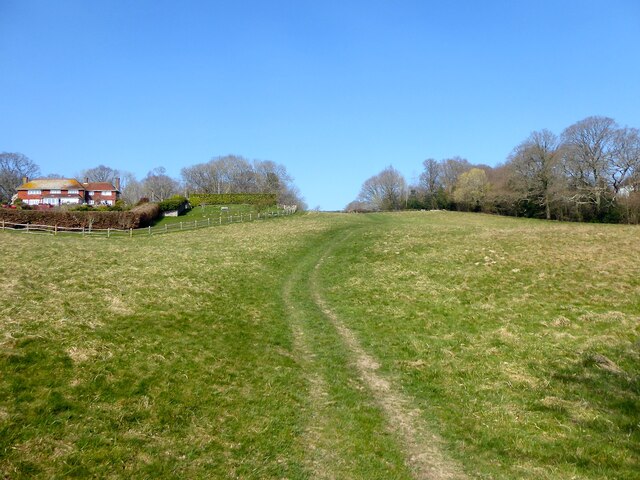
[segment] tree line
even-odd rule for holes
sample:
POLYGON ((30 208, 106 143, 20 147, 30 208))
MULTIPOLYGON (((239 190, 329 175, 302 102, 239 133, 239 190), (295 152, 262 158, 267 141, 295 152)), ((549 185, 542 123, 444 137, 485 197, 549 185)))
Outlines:
MULTIPOLYGON (((78 172, 74 177, 82 181, 115 183, 116 178, 120 179, 121 199, 127 204, 132 205, 145 198, 153 202, 161 202, 177 194, 202 193, 263 193, 276 194, 279 203, 304 207, 304 203, 299 191, 284 166, 271 161, 255 160, 251 161, 236 155, 213 157, 208 162, 182 168, 180 180, 167 175, 165 167, 157 167, 148 172, 144 178, 139 179, 132 173, 101 165, 78 172)), ((24 177, 35 178, 67 178, 62 175, 56 174, 41 175, 39 166, 25 155, 14 152, 0 153, 0 202, 8 204, 24 177)))
POLYGON ((442 209, 472 211, 537 218, 577 221, 640 223, 640 134, 639 129, 619 126, 611 117, 593 116, 570 125, 559 136, 546 129, 533 132, 512 150, 506 161, 494 167, 472 164, 467 160, 459 157, 437 160, 431 158, 424 160, 418 182, 409 186, 401 174, 391 166, 365 181, 357 199, 345 208, 349 211, 416 209, 442 209))

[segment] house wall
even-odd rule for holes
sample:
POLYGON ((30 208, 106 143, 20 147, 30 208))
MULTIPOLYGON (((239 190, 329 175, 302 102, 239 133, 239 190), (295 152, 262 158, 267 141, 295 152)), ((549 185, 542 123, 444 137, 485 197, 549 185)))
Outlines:
POLYGON ((116 191, 94 191, 94 193, 88 192, 87 195, 87 203, 90 205, 114 205, 117 200, 119 196, 116 191))
POLYGON ((53 205, 70 204, 81 204, 81 198, 77 195, 84 196, 84 191, 80 190, 78 194, 73 194, 69 196, 68 190, 61 190, 61 194, 55 194, 54 198, 51 195, 50 190, 41 190, 41 194, 29 194, 27 190, 21 190, 17 192, 17 198, 21 199, 25 204, 30 205, 49 204, 53 205))

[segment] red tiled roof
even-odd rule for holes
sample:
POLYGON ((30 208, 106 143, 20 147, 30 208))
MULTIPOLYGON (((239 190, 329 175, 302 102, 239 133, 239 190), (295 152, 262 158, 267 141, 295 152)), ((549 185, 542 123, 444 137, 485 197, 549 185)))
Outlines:
POLYGON ((95 191, 116 191, 116 188, 111 183, 107 182, 90 182, 88 183, 83 183, 84 187, 86 190, 95 191))

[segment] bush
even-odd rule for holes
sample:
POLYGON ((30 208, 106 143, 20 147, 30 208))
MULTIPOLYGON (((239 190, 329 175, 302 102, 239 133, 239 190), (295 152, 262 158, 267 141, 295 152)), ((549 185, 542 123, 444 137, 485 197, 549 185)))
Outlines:
POLYGON ((180 212, 188 209, 189 202, 186 197, 179 195, 175 195, 159 203, 159 207, 162 212, 177 210, 180 212))
POLYGON ((258 194, 236 193, 229 193, 227 194, 194 194, 190 195, 189 200, 190 204, 194 207, 198 206, 202 204, 219 205, 239 204, 262 205, 268 204, 268 205, 272 206, 277 204, 277 194, 258 194))
POLYGON ((53 209, 49 210, 20 210, 0 209, 0 219, 10 223, 25 224, 56 225, 60 227, 75 228, 87 228, 104 229, 108 228, 121 229, 137 228, 149 226, 159 217, 161 213, 158 205, 154 203, 146 203, 126 212, 114 211, 86 211, 53 209))
POLYGON ((72 211, 92 211, 93 209, 90 205, 86 204, 82 204, 80 205, 74 206, 69 209, 72 211))

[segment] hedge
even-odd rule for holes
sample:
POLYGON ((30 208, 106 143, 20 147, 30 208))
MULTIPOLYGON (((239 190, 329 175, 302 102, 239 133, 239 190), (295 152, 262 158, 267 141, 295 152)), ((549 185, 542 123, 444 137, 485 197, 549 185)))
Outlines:
POLYGON ((189 197, 189 201, 193 207, 203 204, 221 205, 238 204, 265 205, 277 205, 277 194, 258 194, 236 193, 228 193, 226 194, 191 194, 189 197))
POLYGON ((159 203, 159 207, 162 212, 177 210, 179 211, 183 210, 187 208, 186 206, 189 202, 186 197, 179 195, 175 195, 159 203))
POLYGON ((68 228, 86 228, 105 229, 109 228, 124 229, 145 227, 149 225, 160 216, 160 210, 157 204, 148 203, 135 207, 128 211, 73 211, 53 209, 49 210, 32 210, 0 209, 0 220, 11 223, 24 224, 55 225, 68 228))

